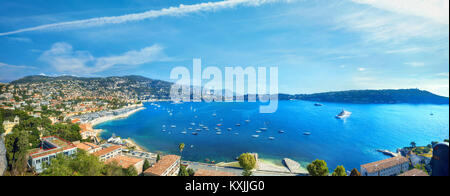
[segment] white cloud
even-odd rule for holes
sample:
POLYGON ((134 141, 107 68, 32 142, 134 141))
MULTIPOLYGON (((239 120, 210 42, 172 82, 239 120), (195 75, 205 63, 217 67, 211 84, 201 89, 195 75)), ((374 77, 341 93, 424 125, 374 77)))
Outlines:
POLYGON ((359 69, 358 67, 358 71, 362 71, 361 72, 366 70, 366 68, 364 68, 360 67, 359 69))
POLYGON ((422 49, 417 47, 410 47, 412 48, 407 48, 394 50, 390 50, 386 51, 387 54, 391 54, 404 53, 413 53, 422 51, 422 49))
POLYGON ((31 66, 17 65, 13 65, 0 62, 0 68, 18 69, 36 69, 36 68, 31 66))
POLYGON ((99 26, 109 24, 116 24, 125 23, 133 21, 138 21, 165 16, 179 16, 191 13, 204 12, 217 11, 217 10, 233 8, 239 6, 248 6, 246 7, 255 6, 261 6, 259 5, 275 2, 289 2, 295 0, 223 0, 225 1, 212 2, 208 2, 190 5, 185 5, 181 4, 176 7, 171 7, 158 10, 150 10, 145 12, 118 16, 105 17, 101 17, 88 19, 57 23, 42 25, 34 27, 21 29, 13 31, 8 32, 0 33, 0 36, 10 35, 25 32, 36 31, 41 30, 73 28, 99 26))
POLYGON ((431 38, 448 37, 448 25, 437 24, 421 18, 407 17, 402 15, 386 13, 382 13, 372 10, 366 10, 362 11, 359 11, 336 18, 337 29, 341 29, 353 32, 361 32, 363 38, 370 42, 402 42, 417 38, 431 38))
POLYGON ((436 76, 447 77, 449 77, 449 73, 447 72, 445 73, 440 73, 436 74, 436 76))
POLYGON ((425 66, 425 63, 421 62, 408 62, 404 64, 407 65, 414 67, 421 67, 425 66))
POLYGON ((29 38, 25 37, 7 37, 7 39, 15 41, 29 43, 33 41, 29 38))
POLYGON ((366 4, 380 9, 386 10, 397 13, 402 14, 421 17, 432 20, 432 21, 443 24, 449 24, 449 0, 351 0, 354 2, 362 4, 366 4))
POLYGON ((137 51, 135 50, 126 52, 126 53, 119 55, 103 57, 94 57, 89 51, 79 51, 73 50, 73 48, 70 44, 63 42, 54 43, 50 50, 45 51, 41 56, 39 60, 45 61, 57 70, 58 72, 80 74, 89 74, 101 72, 114 67, 114 66, 121 65, 134 66, 157 61, 164 61, 168 59, 163 52, 163 48, 158 45, 149 46, 137 51))

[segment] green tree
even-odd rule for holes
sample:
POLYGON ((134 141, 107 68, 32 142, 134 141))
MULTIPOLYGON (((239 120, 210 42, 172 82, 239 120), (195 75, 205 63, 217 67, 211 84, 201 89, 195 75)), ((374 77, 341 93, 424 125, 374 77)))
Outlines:
POLYGON ((51 164, 46 166, 46 169, 39 175, 46 176, 98 176, 105 175, 101 172, 105 167, 104 163, 98 160, 98 157, 89 154, 83 150, 79 150, 75 156, 67 156, 62 154, 58 154, 57 157, 51 160, 51 164))
POLYGON ((244 176, 251 176, 252 175, 252 171, 250 170, 244 170, 242 174, 244 176))
POLYGON ((181 164, 180 169, 178 175, 179 176, 189 176, 189 174, 186 168, 186 166, 182 165, 181 164))
POLYGON ((243 171, 242 175, 247 176, 251 175, 252 172, 250 171, 256 167, 256 161, 255 156, 249 153, 244 153, 240 155, 238 159, 240 166, 244 169, 244 173, 243 171))
POLYGON ((410 144, 412 148, 415 148, 416 146, 416 142, 412 141, 410 144))
POLYGON ((425 164, 417 164, 413 167, 415 168, 423 171, 428 174, 428 172, 426 168, 425 164))
POLYGON ((158 153, 157 156, 156 161, 157 163, 160 159, 160 154, 158 153))
POLYGON ((143 171, 147 170, 149 167, 150 169, 150 165, 151 166, 149 161, 147 160, 149 159, 145 159, 143 166, 143 171))
POLYGON ((355 168, 351 170, 350 176, 361 176, 361 173, 355 168))
POLYGON ((326 162, 323 160, 319 160, 317 159, 311 163, 307 166, 307 169, 308 171, 311 176, 327 176, 329 175, 329 171, 326 162))
POLYGON ((131 165, 132 166, 127 167, 129 168, 123 169, 125 177, 126 176, 137 176, 138 174, 138 173, 135 167, 131 165))
POLYGON ((189 175, 190 176, 194 176, 195 175, 195 171, 191 168, 188 168, 187 171, 189 175))
POLYGON ((333 173, 332 172, 332 176, 347 176, 345 169, 342 165, 341 166, 337 166, 333 173))

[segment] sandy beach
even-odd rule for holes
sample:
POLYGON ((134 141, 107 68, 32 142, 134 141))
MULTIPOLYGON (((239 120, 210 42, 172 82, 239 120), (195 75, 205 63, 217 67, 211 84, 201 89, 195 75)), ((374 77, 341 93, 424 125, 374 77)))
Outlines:
POLYGON ((98 118, 95 119, 89 122, 93 127, 97 125, 105 122, 119 119, 126 118, 137 112, 141 110, 143 110, 146 108, 141 106, 142 107, 139 107, 126 113, 119 115, 114 115, 106 116, 98 118))

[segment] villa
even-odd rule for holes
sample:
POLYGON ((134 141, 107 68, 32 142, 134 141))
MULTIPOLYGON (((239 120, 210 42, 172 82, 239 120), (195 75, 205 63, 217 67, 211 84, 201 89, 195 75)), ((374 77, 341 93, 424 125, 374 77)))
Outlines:
POLYGON ((56 136, 49 136, 41 138, 42 143, 40 148, 30 150, 29 157, 28 165, 33 168, 39 173, 43 171, 45 163, 51 164, 51 159, 56 158, 57 155, 62 153, 67 156, 73 156, 77 151, 77 147, 72 143, 56 136))
POLYGON ((395 157, 379 161, 361 165, 361 175, 364 176, 395 176, 409 170, 409 161, 406 157, 400 156, 396 156, 398 157, 395 157))
POLYGON ((144 171, 144 175, 147 176, 177 176, 180 169, 180 165, 181 157, 176 155, 167 155, 165 156, 164 156, 156 163, 151 167, 144 171))
POLYGON ((14 118, 13 122, 8 121, 4 121, 3 124, 4 129, 5 131, 5 135, 9 134, 12 130, 14 126, 19 124, 20 120, 18 116, 14 116, 16 117, 14 118))
POLYGON ((116 163, 123 168, 128 168, 132 166, 136 169, 138 175, 140 175, 143 171, 144 159, 142 159, 126 156, 122 155, 118 155, 117 157, 111 158, 106 161, 106 165, 107 164, 115 162, 116 163))
POLYGON ((87 151, 90 155, 91 154, 98 151, 102 150, 102 148, 101 147, 89 142, 85 142, 76 144, 74 144, 78 147, 76 148, 87 151))
POLYGON ((121 155, 122 151, 122 147, 117 145, 113 145, 109 147, 108 147, 93 153, 93 155, 98 156, 100 161, 106 161, 111 158, 113 158, 117 156, 121 155))

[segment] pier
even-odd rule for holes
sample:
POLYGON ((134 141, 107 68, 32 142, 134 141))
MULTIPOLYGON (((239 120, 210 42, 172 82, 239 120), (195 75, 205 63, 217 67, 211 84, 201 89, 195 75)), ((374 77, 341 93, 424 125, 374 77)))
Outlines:
POLYGON ((301 165, 297 162, 288 158, 284 158, 283 161, 284 163, 291 173, 295 173, 298 174, 303 173, 305 172, 301 169, 301 165))

